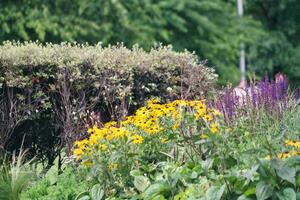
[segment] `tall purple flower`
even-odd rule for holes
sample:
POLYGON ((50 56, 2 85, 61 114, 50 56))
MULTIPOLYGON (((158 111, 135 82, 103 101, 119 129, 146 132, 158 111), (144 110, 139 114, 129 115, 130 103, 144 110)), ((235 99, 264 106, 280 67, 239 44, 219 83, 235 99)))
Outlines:
MULTIPOLYGON (((282 75, 274 81, 270 81, 268 77, 266 77, 256 85, 252 84, 247 88, 243 89, 239 88, 234 89, 230 88, 226 88, 219 96, 214 103, 217 109, 218 109, 222 112, 226 122, 230 122, 235 118, 241 115, 257 114, 259 109, 264 109, 264 111, 270 114, 280 117, 283 109, 287 108, 288 103, 289 99, 288 92, 288 79, 282 75)), ((300 97, 300 92, 294 95, 300 97)))

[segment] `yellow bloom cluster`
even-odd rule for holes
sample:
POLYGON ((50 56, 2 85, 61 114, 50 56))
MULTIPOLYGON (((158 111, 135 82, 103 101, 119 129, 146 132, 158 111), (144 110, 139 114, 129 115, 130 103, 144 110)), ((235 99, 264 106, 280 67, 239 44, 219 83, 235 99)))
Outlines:
MULTIPOLYGON (((144 138, 141 133, 137 133, 129 127, 133 127, 149 135, 154 135, 164 130, 164 128, 161 124, 161 117, 170 117, 174 122, 171 128, 173 130, 177 130, 180 126, 182 111, 186 111, 192 114, 196 120, 202 120, 213 134, 217 133, 220 130, 215 120, 216 118, 222 114, 219 111, 211 108, 208 109, 204 101, 194 101, 176 100, 172 102, 164 104, 157 100, 151 100, 147 102, 146 106, 139 108, 134 115, 128 117, 124 120, 118 123, 113 121, 107 123, 101 128, 94 126, 86 130, 90 134, 89 138, 84 140, 75 142, 75 148, 73 152, 76 157, 79 158, 83 155, 90 152, 97 146, 99 151, 105 152, 110 148, 106 145, 114 141, 126 138, 134 144, 137 145, 144 143, 144 138)), ((168 138, 160 138, 161 143, 166 143, 168 138)), ((206 134, 202 139, 207 138, 206 134)))
POLYGON ((300 152, 299 151, 291 150, 292 151, 288 151, 281 153, 280 153, 276 156, 281 159, 284 159, 295 156, 300 156, 300 152))
MULTIPOLYGON (((287 151, 280 153, 277 154, 277 157, 281 159, 284 159, 295 156, 300 156, 300 151, 294 150, 289 150, 291 151, 287 151)), ((300 141, 292 140, 286 140, 285 142, 286 146, 289 146, 295 148, 300 148, 300 141)), ((272 157, 268 156, 264 159, 270 160, 270 158, 272 157)))
POLYGON ((292 140, 286 140, 285 143, 287 146, 291 146, 296 148, 300 148, 300 141, 292 140))

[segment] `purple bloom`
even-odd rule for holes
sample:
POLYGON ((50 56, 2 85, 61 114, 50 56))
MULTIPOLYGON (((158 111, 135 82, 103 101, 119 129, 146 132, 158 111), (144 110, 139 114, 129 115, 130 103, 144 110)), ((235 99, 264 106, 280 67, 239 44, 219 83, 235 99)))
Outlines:
MULTIPOLYGON (((270 114, 278 117, 282 116, 283 109, 287 108, 289 100, 288 91, 288 79, 282 75, 276 77, 276 81, 270 81, 268 77, 266 77, 256 85, 252 85, 244 90, 240 88, 233 89, 227 88, 221 93, 214 103, 215 107, 220 110, 223 114, 224 118, 227 123, 233 120, 237 117, 243 115, 249 115, 258 114, 258 109, 264 109, 264 111, 270 114)), ((300 98, 300 89, 295 94, 295 98, 300 98)))

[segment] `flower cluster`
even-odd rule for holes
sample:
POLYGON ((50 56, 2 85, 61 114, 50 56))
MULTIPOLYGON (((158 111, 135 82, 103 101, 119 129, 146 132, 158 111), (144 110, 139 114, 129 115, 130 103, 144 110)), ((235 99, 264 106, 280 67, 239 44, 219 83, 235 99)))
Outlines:
MULTIPOLYGON (((158 100, 154 99, 147 102, 146 106, 139 108, 134 115, 126 117, 123 121, 118 122, 112 121, 105 124, 101 128, 95 125, 87 130, 90 138, 75 142, 75 148, 73 152, 76 157, 80 158, 84 155, 89 155, 94 149, 98 152, 105 152, 110 149, 109 144, 122 140, 127 144, 139 145, 143 143, 146 137, 153 137, 153 135, 160 135, 166 131, 170 130, 175 132, 181 128, 183 119, 182 114, 185 113, 192 117, 195 121, 204 125, 207 130, 205 134, 204 133, 200 135, 201 140, 207 138, 209 134, 215 134, 219 132, 219 126, 215 119, 222 114, 217 110, 212 108, 208 108, 205 101, 196 101, 176 100, 172 102, 163 104, 158 100), (162 121, 167 118, 172 121, 171 126, 166 126, 162 121)), ((159 140, 162 144, 168 141, 167 135, 166 137, 159 137, 159 140)))
POLYGON ((220 110, 222 113, 226 122, 230 122, 241 115, 248 115, 250 111, 254 112, 254 113, 258 110, 263 108, 266 112, 278 117, 282 116, 283 112, 287 107, 292 98, 297 98, 296 95, 293 97, 288 96, 288 81, 287 77, 283 77, 282 80, 270 81, 267 77, 256 85, 252 84, 248 87, 244 88, 237 88, 232 90, 229 88, 227 88, 222 92, 214 103, 216 108, 220 110))
POLYGON ((286 140, 285 142, 286 146, 293 148, 294 148, 293 150, 286 151, 278 154, 278 158, 283 159, 284 159, 295 156, 300 156, 300 151, 295 150, 294 149, 299 149, 300 147, 300 141, 292 140, 286 140))
MULTIPOLYGON (((295 148, 295 149, 291 150, 288 150, 277 154, 277 157, 281 159, 285 159, 295 156, 300 156, 300 151, 296 150, 294 150, 300 148, 300 141, 294 140, 286 140, 285 142, 286 146, 293 148, 295 148)), ((269 160, 272 158, 269 156, 267 156, 266 159, 269 160)))

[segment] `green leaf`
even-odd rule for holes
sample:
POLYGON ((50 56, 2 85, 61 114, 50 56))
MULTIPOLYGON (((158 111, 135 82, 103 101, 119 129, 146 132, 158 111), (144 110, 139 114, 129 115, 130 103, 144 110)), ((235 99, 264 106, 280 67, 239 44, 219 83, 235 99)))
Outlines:
POLYGON ((144 192, 150 184, 150 182, 148 178, 143 176, 136 176, 134 179, 133 183, 136 189, 140 191, 140 192, 144 192))
POLYGON ((287 188, 285 189, 281 192, 277 193, 277 196, 279 200, 296 200, 296 195, 295 191, 291 188, 287 188))
POLYGON ((86 195, 87 196, 84 196, 77 200, 90 200, 90 197, 86 195))
POLYGON ((226 158, 225 159, 226 166, 227 166, 231 167, 236 165, 237 164, 237 160, 231 156, 229 156, 226 158))
POLYGON ((190 179, 191 178, 192 179, 196 179, 198 177, 198 173, 194 171, 191 173, 190 179))
POLYGON ((248 196, 253 195, 257 194, 256 193, 256 188, 254 187, 250 187, 252 188, 248 188, 244 193, 244 195, 248 197, 248 196))
POLYGON ((171 189, 167 184, 163 183, 156 183, 151 185, 145 190, 144 195, 145 199, 152 199, 153 197, 163 193, 170 190, 171 189))
POLYGON ((272 195, 273 191, 273 188, 269 185, 264 182, 262 182, 262 181, 258 183, 256 187, 256 196, 258 200, 264 200, 268 198, 272 195))
POLYGON ((92 200, 100 200, 102 199, 104 195, 104 191, 103 191, 101 186, 99 185, 101 184, 97 184, 93 186, 90 192, 90 196, 92 200))
POLYGON ((295 168, 291 168, 286 165, 284 165, 277 171, 277 175, 284 180, 285 180, 295 185, 295 180, 296 172, 295 168))
POLYGON ((220 187, 214 186, 208 189, 205 195, 206 199, 209 200, 220 200, 223 194, 225 189, 225 185, 224 185, 220 187))
POLYGON ((132 170, 131 172, 130 170, 130 175, 134 177, 142 175, 142 172, 138 170, 132 170))
POLYGON ((210 168, 211 168, 213 164, 213 160, 212 159, 208 159, 204 161, 202 161, 201 165, 203 170, 204 170, 205 173, 207 173, 210 168))
POLYGON ((252 199, 245 196, 246 195, 242 195, 240 196, 239 196, 237 200, 250 200, 252 199))
POLYGON ((154 197, 150 200, 165 200, 165 197, 162 195, 158 195, 154 197))

